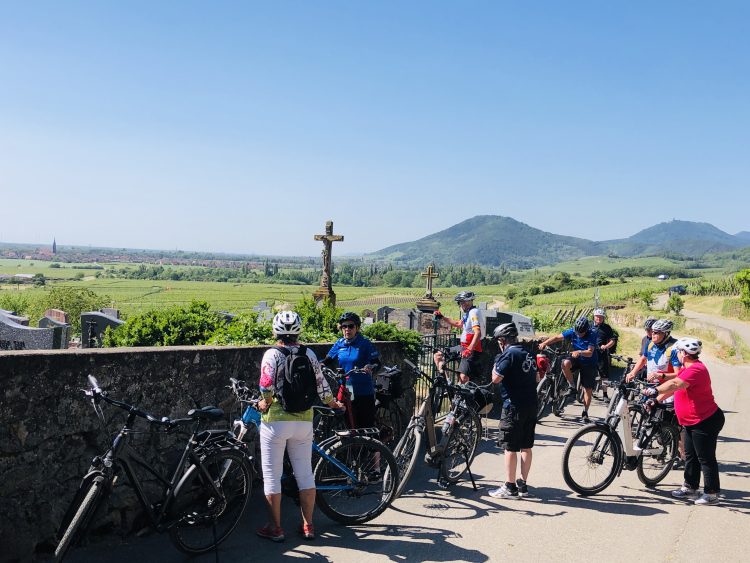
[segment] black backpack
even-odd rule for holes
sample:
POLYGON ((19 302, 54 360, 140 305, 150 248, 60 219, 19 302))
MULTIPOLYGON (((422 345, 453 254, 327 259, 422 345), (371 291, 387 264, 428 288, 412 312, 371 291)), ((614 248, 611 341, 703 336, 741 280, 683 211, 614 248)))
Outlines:
POLYGON ((291 348, 280 346, 273 347, 285 356, 285 360, 276 376, 275 397, 280 403, 284 411, 294 413, 306 411, 314 405, 318 396, 316 376, 310 359, 307 354, 307 349, 303 344, 297 347, 291 348))

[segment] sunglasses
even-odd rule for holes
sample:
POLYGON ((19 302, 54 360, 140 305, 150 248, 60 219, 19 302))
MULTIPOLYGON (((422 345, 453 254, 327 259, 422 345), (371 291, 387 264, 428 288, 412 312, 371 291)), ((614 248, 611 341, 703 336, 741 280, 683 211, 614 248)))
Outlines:
POLYGON ((343 329, 351 329, 355 328, 356 325, 354 324, 342 324, 341 327, 343 329))

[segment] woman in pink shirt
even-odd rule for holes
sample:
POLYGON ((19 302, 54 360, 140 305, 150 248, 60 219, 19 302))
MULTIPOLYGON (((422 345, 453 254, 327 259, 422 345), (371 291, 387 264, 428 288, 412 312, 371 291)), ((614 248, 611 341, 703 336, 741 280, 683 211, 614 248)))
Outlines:
POLYGON ((701 341, 693 338, 682 338, 675 343, 683 368, 675 374, 662 374, 661 379, 666 381, 657 387, 644 390, 644 394, 653 395, 673 392, 675 412, 679 422, 685 429, 685 456, 684 485, 671 493, 676 498, 694 500, 696 505, 713 505, 719 503, 718 495, 720 488, 718 465, 716 458, 717 439, 725 421, 723 411, 719 408, 714 399, 709 372, 706 367, 699 359, 702 346, 701 341), (697 492, 702 471, 704 480, 704 494, 697 492))

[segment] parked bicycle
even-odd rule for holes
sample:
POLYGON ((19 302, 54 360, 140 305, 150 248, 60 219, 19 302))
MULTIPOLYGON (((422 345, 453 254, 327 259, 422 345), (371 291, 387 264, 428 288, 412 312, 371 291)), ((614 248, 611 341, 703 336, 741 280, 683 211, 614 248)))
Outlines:
POLYGON ((410 419, 405 432, 399 441, 394 451, 399 469, 399 482, 396 497, 402 494, 415 467, 424 433, 427 432, 427 450, 425 461, 433 467, 438 468, 438 484, 444 488, 458 481, 465 472, 470 469, 481 435, 481 419, 472 406, 478 386, 466 387, 449 383, 443 374, 439 373, 432 377, 408 360, 404 360, 407 367, 413 371, 416 377, 424 379, 429 384, 429 390, 415 415, 410 419), (446 395, 451 401, 451 406, 443 421, 440 436, 436 432, 435 413, 439 411, 439 406, 446 395))
POLYGON ((216 548, 234 530, 242 515, 250 495, 252 482, 247 449, 226 430, 202 430, 205 423, 218 421, 224 418, 223 410, 211 406, 190 410, 185 418, 156 417, 134 405, 109 397, 93 376, 88 375, 89 388, 83 392, 89 398, 105 432, 106 422, 101 407, 101 401, 127 411, 128 417, 106 452, 94 458, 60 526, 55 556, 60 561, 79 540, 91 523, 98 507, 110 491, 120 473, 124 472, 153 528, 160 532, 168 532, 176 547, 185 553, 200 554, 216 548), (133 427, 139 418, 148 421, 151 431, 173 432, 186 427, 190 429, 190 434, 179 461, 173 470, 171 478, 162 475, 137 454, 131 442, 132 435, 142 432, 133 427), (159 499, 149 499, 135 471, 136 466, 144 469, 162 485, 163 491, 159 499))
POLYGON ((562 359, 565 353, 549 347, 537 352, 537 368, 540 379, 537 388, 537 420, 541 420, 550 410, 555 416, 560 417, 568 400, 573 395, 570 391, 571 385, 567 382, 562 369, 562 359))
POLYGON ((668 474, 678 454, 679 430, 666 415, 669 406, 651 400, 637 399, 643 406, 643 418, 634 430, 632 426, 631 396, 638 393, 640 383, 630 383, 621 382, 618 387, 617 405, 613 413, 608 416, 606 422, 596 422, 582 428, 567 440, 563 451, 562 466, 565 481, 571 489, 585 497, 605 490, 623 470, 636 470, 639 478, 646 486, 654 487, 668 474))
MULTIPOLYGON (((346 525, 365 523, 377 517, 389 506, 395 497, 398 481, 398 467, 394 455, 384 444, 374 437, 379 433, 376 428, 338 430, 322 441, 314 440, 312 445, 313 453, 312 462, 316 488, 316 504, 329 518, 346 525)), ((260 400, 259 393, 250 389, 241 381, 230 379, 233 392, 244 406, 243 416, 234 422, 235 433, 240 438, 256 435, 250 425, 257 425, 257 405, 260 400)), ((281 492, 299 502, 299 493, 288 456, 285 453, 281 492)), ((339 415, 332 408, 314 406, 319 425, 339 415)))
MULTIPOLYGON (((392 450, 403 432, 403 414, 395 399, 402 397, 401 370, 398 366, 383 367, 375 376, 375 426, 379 431, 378 438, 392 450)), ((334 395, 346 408, 342 414, 316 424, 319 433, 316 437, 321 440, 331 435, 334 431, 350 429, 356 427, 353 411, 352 400, 352 393, 347 384, 347 377, 356 373, 362 373, 361 369, 355 369, 345 372, 341 369, 333 370, 323 365, 323 372, 334 395)))

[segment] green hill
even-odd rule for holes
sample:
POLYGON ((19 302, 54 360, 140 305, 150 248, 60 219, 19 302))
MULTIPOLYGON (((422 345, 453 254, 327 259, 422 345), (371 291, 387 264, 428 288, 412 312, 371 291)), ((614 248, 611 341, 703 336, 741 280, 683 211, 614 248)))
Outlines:
POLYGON ((733 236, 707 223, 673 220, 643 230, 628 238, 599 242, 573 237, 557 235, 537 229, 508 217, 484 215, 474 217, 451 227, 415 241, 397 244, 368 255, 367 258, 390 261, 407 266, 421 266, 430 262, 445 264, 474 263, 489 266, 504 265, 509 268, 520 269, 549 265, 586 256, 618 255, 623 257, 677 255, 699 257, 705 254, 732 251, 749 245, 750 241, 740 236, 733 236))
POLYGON ((583 239, 552 234, 532 227, 508 217, 496 216, 476 216, 444 230, 415 241, 394 245, 369 255, 370 258, 388 260, 411 265, 422 265, 432 261, 445 264, 472 263, 494 266, 504 265, 510 268, 527 268, 550 264, 583 256, 600 254, 602 249, 597 243, 583 239))
POLYGON ((741 238, 727 233, 710 224, 677 220, 661 223, 643 230, 628 238, 603 242, 613 253, 623 256, 656 255, 667 253, 680 254, 690 256, 700 256, 707 253, 723 252, 742 247, 747 246, 750 242, 741 238))

